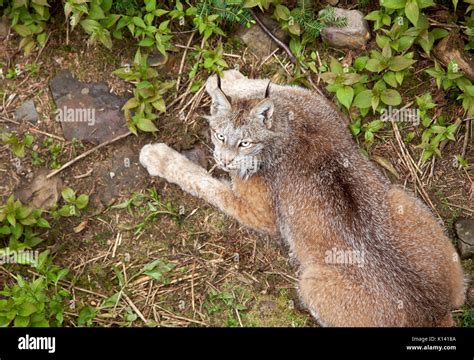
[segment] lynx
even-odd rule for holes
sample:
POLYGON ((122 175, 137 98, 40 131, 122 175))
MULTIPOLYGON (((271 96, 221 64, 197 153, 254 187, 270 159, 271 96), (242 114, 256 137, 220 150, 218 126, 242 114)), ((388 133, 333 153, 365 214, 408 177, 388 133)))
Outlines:
POLYGON ((237 71, 226 71, 221 81, 216 75, 208 79, 206 89, 212 100, 208 121, 214 146, 214 158, 220 168, 229 173, 231 182, 212 177, 206 171, 163 143, 145 145, 141 150, 140 161, 152 176, 158 176, 180 186, 184 191, 203 199, 243 224, 259 232, 281 237, 288 245, 290 254, 299 264, 299 295, 311 314, 322 326, 453 326, 451 311, 463 305, 465 294, 463 274, 457 253, 438 222, 423 203, 401 188, 390 183, 360 151, 346 128, 343 116, 326 98, 300 87, 271 84, 268 80, 249 79, 237 71))

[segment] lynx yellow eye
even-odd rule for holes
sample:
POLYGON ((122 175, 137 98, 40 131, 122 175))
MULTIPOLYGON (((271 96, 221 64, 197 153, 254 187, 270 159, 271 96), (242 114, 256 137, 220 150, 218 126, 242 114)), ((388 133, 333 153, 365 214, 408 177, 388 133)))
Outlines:
POLYGON ((225 136, 219 133, 215 133, 215 136, 219 141, 223 142, 225 140, 225 136))
POLYGON ((241 142, 240 142, 239 146, 245 148, 249 147, 251 144, 249 141, 243 141, 241 142))

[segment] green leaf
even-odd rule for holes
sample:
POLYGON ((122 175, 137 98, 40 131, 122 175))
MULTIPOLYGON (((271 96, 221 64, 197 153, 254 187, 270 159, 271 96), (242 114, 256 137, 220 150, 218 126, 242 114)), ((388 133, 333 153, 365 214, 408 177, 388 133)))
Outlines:
POLYGON ((362 71, 365 67, 368 60, 368 57, 366 56, 359 56, 354 62, 353 67, 358 71, 362 71))
POLYGON ((398 91, 392 89, 388 89, 381 92, 380 98, 384 104, 385 103, 387 105, 396 106, 402 103, 402 99, 398 91))
POLYGON ((149 47, 153 45, 154 45, 155 42, 153 38, 145 38, 141 40, 138 45, 140 46, 149 47))
MULTIPOLYGON (((44 250, 46 251, 41 252, 39 256, 38 257, 38 261, 36 267, 37 270, 41 272, 44 268, 48 259, 49 254, 49 250, 44 250)), ((41 283, 42 285, 42 280, 41 283)), ((39 283, 38 286, 40 285, 39 283)))
POLYGON ((76 207, 73 205, 64 205, 58 212, 60 216, 64 217, 68 217, 72 216, 77 215, 76 207))
POLYGON ((139 118, 139 119, 136 125, 141 130, 147 132, 153 132, 158 130, 152 121, 146 118, 139 118))
POLYGON ((81 194, 77 199, 75 203, 78 209, 82 209, 86 207, 89 201, 89 196, 85 194, 81 194))
POLYGON ((151 12, 155 10, 156 8, 156 0, 148 0, 146 1, 145 2, 146 6, 145 8, 147 12, 151 12))
POLYGON ((102 27, 101 26, 96 20, 91 19, 81 20, 80 24, 84 30, 87 34, 92 34, 102 27))
POLYGON ((348 86, 344 86, 340 88, 339 88, 337 92, 336 91, 336 96, 340 103, 348 109, 351 105, 354 95, 354 91, 352 87, 348 86))
POLYGON ((133 23, 137 26, 144 29, 145 27, 146 29, 146 25, 144 21, 139 17, 133 17, 132 20, 133 23))
POLYGON ((63 189, 61 193, 64 200, 69 203, 74 203, 76 199, 75 191, 69 187, 67 187, 63 189))
POLYGON ((389 60, 389 69, 396 72, 403 70, 407 68, 416 62, 415 60, 407 58, 404 56, 395 56, 389 60))
POLYGON ((366 131, 364 135, 364 138, 366 142, 370 144, 371 143, 373 142, 374 138, 374 134, 370 131, 366 131))
POLYGON ((384 74, 383 79, 387 84, 393 87, 398 87, 398 82, 397 84, 396 76, 394 72, 389 71, 384 74))
POLYGON ((33 303, 25 302, 20 307, 17 314, 23 317, 28 317, 32 314, 36 312, 38 310, 36 306, 33 303))
POLYGON ((29 317, 17 316, 16 315, 14 322, 14 327, 26 327, 28 326, 30 322, 30 318, 29 317))
POLYGON ((370 108, 371 104, 372 94, 372 90, 364 90, 356 95, 353 104, 354 105, 359 108, 370 108))
POLYGON ((13 30, 17 32, 20 36, 25 37, 26 37, 32 34, 32 31, 26 26, 22 24, 18 24, 14 26, 13 25, 13 30))
POLYGON ((381 62, 377 59, 369 59, 366 64, 366 69, 372 72, 379 72, 384 69, 383 68, 381 65, 381 62))
POLYGON ((380 0, 380 4, 384 7, 388 9, 401 9, 405 8, 406 2, 406 0, 380 0))
POLYGON ((39 227, 44 228, 51 228, 51 227, 49 223, 46 219, 42 218, 38 218, 40 219, 37 219, 36 225, 39 227))
POLYGON ((0 227, 0 235, 9 235, 11 234, 11 230, 9 226, 7 225, 2 225, 4 226, 0 227))
POLYGON ((163 98, 157 100, 152 103, 152 106, 159 111, 164 113, 165 111, 166 113, 166 106, 163 98))
POLYGON ((419 7, 417 1, 418 0, 408 0, 405 7, 405 13, 407 17, 414 26, 417 26, 419 15, 419 7))
POLYGON ((16 218, 19 220, 25 219, 26 218, 31 214, 32 210, 33 209, 23 206, 22 206, 16 210, 16 218))
POLYGON ((23 233, 23 229, 24 229, 22 224, 18 223, 17 223, 13 226, 11 226, 11 231, 13 236, 18 240, 21 236, 23 233))

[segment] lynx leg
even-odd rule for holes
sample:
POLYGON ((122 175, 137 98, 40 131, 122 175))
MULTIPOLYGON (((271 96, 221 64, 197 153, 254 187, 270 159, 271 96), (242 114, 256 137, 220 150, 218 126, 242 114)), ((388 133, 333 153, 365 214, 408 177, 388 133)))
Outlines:
POLYGON ((203 199, 243 224, 258 231, 273 234, 275 231, 275 226, 270 215, 262 212, 255 208, 250 206, 246 201, 234 194, 229 184, 226 183, 210 176, 205 169, 193 163, 184 156, 180 154, 163 143, 150 144, 143 147, 140 153, 140 162, 148 171, 153 176, 159 176, 165 178, 166 180, 179 186, 185 191, 195 196, 203 199))
POLYGON ((377 297, 367 292, 363 287, 348 280, 334 267, 309 265, 302 273, 299 284, 299 292, 302 299, 315 319, 323 326, 346 327, 369 327, 392 326, 402 326, 406 323, 405 312, 397 310, 396 304, 391 304, 381 297, 377 297))

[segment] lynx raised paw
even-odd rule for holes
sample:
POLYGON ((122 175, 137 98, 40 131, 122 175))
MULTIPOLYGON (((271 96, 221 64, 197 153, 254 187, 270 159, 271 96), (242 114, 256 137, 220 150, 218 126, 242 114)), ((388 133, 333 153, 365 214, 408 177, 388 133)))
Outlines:
POLYGON ((145 167, 151 176, 167 177, 167 171, 168 165, 176 159, 176 155, 180 156, 181 155, 164 143, 158 143, 156 144, 150 144, 146 145, 141 149, 140 153, 139 160, 143 167, 145 167))

